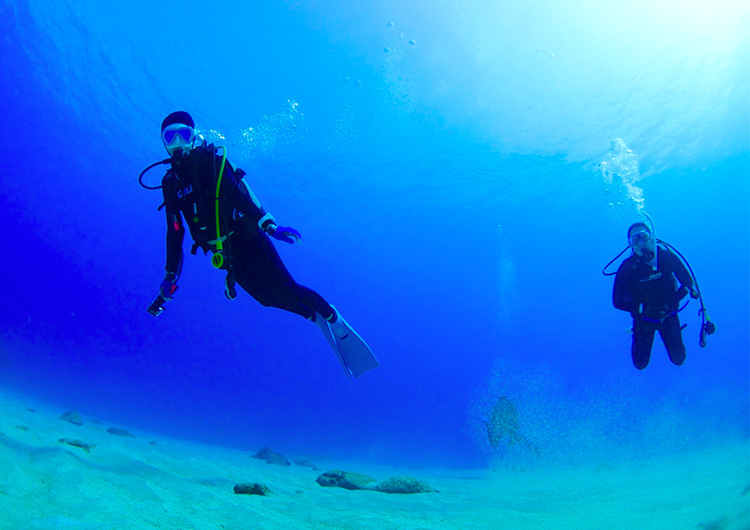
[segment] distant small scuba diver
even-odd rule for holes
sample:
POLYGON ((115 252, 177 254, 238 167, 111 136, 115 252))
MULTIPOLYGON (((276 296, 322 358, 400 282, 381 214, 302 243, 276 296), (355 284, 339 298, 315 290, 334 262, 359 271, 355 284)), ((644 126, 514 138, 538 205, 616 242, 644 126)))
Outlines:
POLYGON ((607 275, 616 274, 613 291, 613 305, 618 309, 629 312, 633 318, 631 356, 636 369, 643 370, 649 364, 655 332, 658 331, 667 350, 670 360, 676 365, 682 365, 686 357, 686 350, 682 336, 682 330, 685 326, 681 325, 678 314, 687 306, 687 302, 680 308, 680 303, 689 293, 692 299, 700 299, 702 322, 699 341, 701 348, 706 346, 706 336, 715 332, 715 325, 708 317, 695 275, 684 257, 672 246, 654 236, 653 223, 636 222, 628 230, 629 246, 605 266, 603 273, 607 275), (608 273, 607 268, 625 252, 632 247, 632 255, 623 261, 616 273, 608 273))
POLYGON ((167 242, 166 273, 160 287, 160 294, 148 310, 154 316, 160 314, 166 301, 174 296, 183 265, 182 246, 186 224, 194 241, 191 254, 200 249, 205 253, 211 252, 214 267, 226 271, 225 296, 232 301, 237 296, 236 283, 264 306, 276 307, 295 313, 313 322, 320 328, 348 376, 357 377, 379 365, 371 350, 334 307, 316 292, 297 283, 289 273, 269 237, 290 244, 301 243, 300 233, 293 228, 277 225, 273 216, 266 212, 248 185, 245 172, 227 162, 225 149, 208 143, 196 136, 193 118, 186 112, 178 111, 170 114, 163 121, 161 129, 162 140, 170 158, 151 165, 142 172, 139 178, 140 185, 148 189, 162 189, 167 221, 167 242), (153 167, 167 163, 171 165, 159 186, 148 186, 143 183, 143 175, 153 167))
POLYGON ((489 419, 485 424, 490 444, 493 448, 498 447, 505 438, 510 445, 521 443, 537 456, 541 455, 540 449, 528 439, 520 433, 520 427, 518 411, 514 403, 505 396, 500 396, 494 406, 489 419))

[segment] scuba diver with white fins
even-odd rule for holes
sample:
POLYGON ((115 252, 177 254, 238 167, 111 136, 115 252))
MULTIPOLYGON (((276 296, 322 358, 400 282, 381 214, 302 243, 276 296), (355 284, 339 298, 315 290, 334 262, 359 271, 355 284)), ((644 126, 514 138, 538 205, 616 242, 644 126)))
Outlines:
POLYGON ((139 177, 139 184, 148 189, 162 189, 166 214, 167 224, 167 251, 165 275, 160 287, 160 293, 148 310, 154 317, 161 313, 167 300, 171 300, 175 293, 183 262, 182 246, 186 224, 194 241, 191 252, 195 255, 198 249, 212 253, 211 262, 215 268, 226 271, 225 296, 231 300, 237 297, 237 284, 265 307, 275 307, 295 313, 315 323, 321 330, 348 377, 358 377, 368 370, 378 367, 379 363, 367 345, 335 308, 316 292, 297 283, 288 272, 270 238, 290 244, 301 243, 300 233, 292 228, 277 225, 273 216, 265 212, 247 183, 244 171, 231 165, 226 159, 226 149, 209 144, 196 135, 193 118, 185 111, 176 111, 167 116, 162 123, 161 132, 162 141, 170 157, 146 168, 139 177), (159 187, 143 184, 143 174, 161 164, 171 164, 159 187))
POLYGON ((716 325, 709 319, 698 284, 692 269, 682 254, 669 244, 655 237, 652 219, 646 214, 649 223, 637 222, 630 226, 628 233, 629 246, 604 267, 603 275, 616 275, 613 290, 613 304, 615 308, 629 312, 633 318, 631 355, 633 363, 638 370, 643 370, 649 364, 655 332, 658 331, 667 350, 671 362, 677 366, 682 365, 686 357, 686 351, 681 332, 686 325, 681 325, 678 314, 687 306, 687 302, 680 307, 681 301, 689 294, 691 298, 700 300, 701 307, 699 311, 702 319, 699 341, 701 347, 706 347, 706 337, 716 331, 716 325), (624 260, 616 272, 607 272, 608 267, 629 249, 633 249, 630 257, 624 260))

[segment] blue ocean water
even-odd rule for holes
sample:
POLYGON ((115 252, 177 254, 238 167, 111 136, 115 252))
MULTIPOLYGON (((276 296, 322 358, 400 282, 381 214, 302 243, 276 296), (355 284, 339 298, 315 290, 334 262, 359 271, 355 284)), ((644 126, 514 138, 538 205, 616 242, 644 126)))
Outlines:
POLYGON ((470 1, 198 3, 2 1, 0 218, 5 229, 0 364, 2 386, 132 428, 251 450, 267 444, 283 452, 412 465, 457 467, 529 461, 521 446, 491 449, 483 427, 496 399, 504 394, 517 404, 524 433, 561 463, 678 452, 749 436, 750 164, 750 42, 748 6, 726 0, 704 9, 702 2, 628 1, 616 4, 470 1), (146 312, 163 276, 165 244, 161 194, 138 187, 139 171, 166 156, 158 134, 162 117, 177 109, 190 111, 203 135, 227 147, 230 162, 248 171, 254 192, 279 222, 302 232, 304 246, 276 245, 294 278, 331 300, 371 345, 383 366, 357 380, 347 380, 317 328, 292 314, 263 307, 244 294, 231 303, 223 297, 223 278, 203 256, 188 256, 176 298, 157 319, 146 312), (605 264, 626 246, 626 228, 645 211, 653 218, 658 234, 689 258, 718 331, 703 350, 698 345, 699 318, 695 301, 682 313, 689 358, 675 368, 657 338, 649 368, 640 373, 630 363, 629 317, 611 306, 612 278, 600 274, 605 264))

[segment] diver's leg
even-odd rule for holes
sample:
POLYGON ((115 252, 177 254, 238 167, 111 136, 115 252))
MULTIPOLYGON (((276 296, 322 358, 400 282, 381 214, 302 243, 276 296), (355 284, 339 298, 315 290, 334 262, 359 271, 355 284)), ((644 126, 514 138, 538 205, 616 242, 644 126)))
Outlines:
POLYGON ((241 238, 241 243, 233 245, 233 267, 237 283, 263 305, 280 308, 300 315, 309 320, 314 320, 316 312, 329 319, 335 314, 333 308, 316 292, 299 284, 294 280, 282 261, 275 247, 265 235, 259 232, 241 238))
POLYGON ((677 315, 675 315, 665 320, 659 328, 659 333, 664 343, 671 361, 678 366, 682 365, 686 358, 686 348, 683 341, 681 324, 677 315))
POLYGON ((649 364, 652 346, 655 332, 655 328, 653 324, 638 319, 634 319, 633 324, 633 331, 631 351, 632 359, 633 363, 638 370, 643 370, 649 364))

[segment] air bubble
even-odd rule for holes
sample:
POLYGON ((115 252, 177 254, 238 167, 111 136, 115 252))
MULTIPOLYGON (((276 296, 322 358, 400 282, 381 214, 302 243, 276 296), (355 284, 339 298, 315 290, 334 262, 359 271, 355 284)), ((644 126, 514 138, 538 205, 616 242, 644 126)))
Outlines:
POLYGON ((390 52, 390 48, 388 47, 386 47, 383 49, 384 53, 388 53, 390 52))
POLYGON ((409 44, 412 45, 416 45, 416 40, 413 39, 409 41, 409 44))
POLYGON ((350 80, 350 78, 348 77, 344 77, 342 80, 343 83, 348 83, 350 80))

